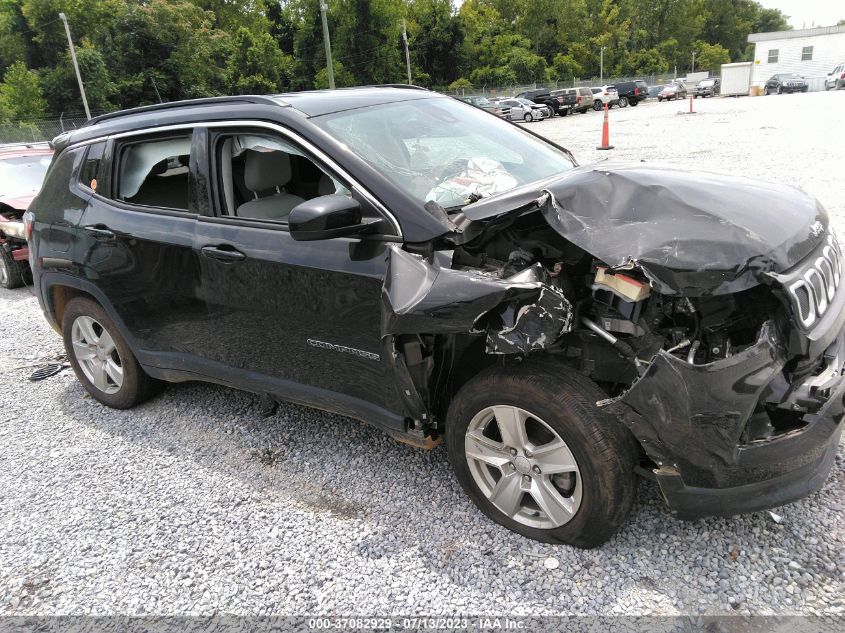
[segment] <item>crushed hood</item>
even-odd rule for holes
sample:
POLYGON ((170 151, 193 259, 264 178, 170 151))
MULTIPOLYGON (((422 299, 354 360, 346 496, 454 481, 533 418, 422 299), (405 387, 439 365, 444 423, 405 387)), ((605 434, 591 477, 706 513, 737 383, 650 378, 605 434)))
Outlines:
POLYGON ((465 207, 463 213, 470 221, 482 220, 529 207, 534 200, 551 226, 570 241, 611 266, 622 266, 634 262, 640 267, 660 293, 693 296, 733 293, 758 285, 761 272, 783 272, 805 257, 827 234, 829 217, 815 198, 793 187, 741 178, 639 163, 580 167, 567 172, 557 178, 522 187, 465 207))

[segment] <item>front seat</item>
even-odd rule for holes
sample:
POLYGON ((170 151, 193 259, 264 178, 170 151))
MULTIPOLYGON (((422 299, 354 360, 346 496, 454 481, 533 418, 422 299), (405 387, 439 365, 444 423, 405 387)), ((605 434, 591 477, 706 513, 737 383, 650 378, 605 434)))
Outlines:
POLYGON ((246 187, 257 197, 237 207, 237 216, 245 218, 276 220, 286 220, 291 210, 305 199, 286 192, 282 189, 288 184, 291 178, 290 158, 286 153, 279 151, 263 152, 248 150, 245 157, 244 180, 246 187), (273 192, 263 197, 259 196, 273 192))

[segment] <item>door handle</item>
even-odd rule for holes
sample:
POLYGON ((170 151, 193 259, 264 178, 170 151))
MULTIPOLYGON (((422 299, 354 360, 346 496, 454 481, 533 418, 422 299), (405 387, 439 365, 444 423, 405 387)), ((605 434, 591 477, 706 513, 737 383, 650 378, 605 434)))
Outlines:
POLYGON ((247 256, 245 254, 231 247, 204 246, 200 249, 203 255, 210 258, 225 262, 236 262, 244 260, 247 256))
POLYGON ((85 231, 96 238, 107 240, 111 240, 115 239, 115 233, 105 226, 101 224, 91 225, 83 227, 85 231))

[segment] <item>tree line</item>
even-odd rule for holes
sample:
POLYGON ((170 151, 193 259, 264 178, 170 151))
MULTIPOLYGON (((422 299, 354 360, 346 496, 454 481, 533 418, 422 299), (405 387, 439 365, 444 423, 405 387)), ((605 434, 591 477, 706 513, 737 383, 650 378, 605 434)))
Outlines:
MULTIPOLYGON (((785 15, 751 0, 465 0, 458 8, 449 0, 326 0, 336 86, 406 82, 406 71, 402 41, 403 21, 407 26, 413 82, 430 88, 475 89, 519 84, 561 82, 598 76, 603 48, 604 76, 637 76, 689 70, 695 52, 696 70, 717 70, 722 63, 750 59, 748 33, 788 29, 785 15)), ((0 121, 15 121, 82 112, 80 96, 59 11, 67 14, 90 107, 96 112, 173 100, 225 94, 269 93, 327 87, 328 80, 318 0, 0 0, 0 121)))

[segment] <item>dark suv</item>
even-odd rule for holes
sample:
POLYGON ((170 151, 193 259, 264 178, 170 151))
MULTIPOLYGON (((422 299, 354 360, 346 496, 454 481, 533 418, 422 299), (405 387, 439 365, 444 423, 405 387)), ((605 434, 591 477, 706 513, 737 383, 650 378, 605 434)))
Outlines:
POLYGON ((649 92, 649 88, 645 81, 641 80, 636 80, 632 81, 626 81, 614 84, 619 96, 619 107, 627 107, 627 105, 636 106, 640 102, 648 99, 649 92))
POLYGON ((827 215, 815 198, 785 186, 639 164, 577 167, 570 152, 524 129, 449 97, 414 88, 374 87, 270 96, 242 96, 173 103, 105 115, 55 140, 56 153, 42 189, 26 215, 36 293, 47 319, 61 335, 77 378, 93 397, 111 407, 128 408, 150 397, 167 381, 205 380, 260 394, 268 409, 283 399, 365 420, 403 441, 428 449, 445 437, 450 462, 470 498, 492 519, 533 539, 591 547, 606 541, 624 521, 633 503, 637 476, 656 480, 669 506, 683 516, 725 515, 783 504, 819 489, 834 462, 843 418, 843 301, 840 249, 829 230, 827 215))

